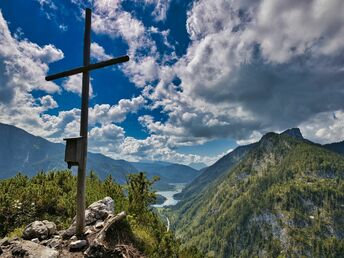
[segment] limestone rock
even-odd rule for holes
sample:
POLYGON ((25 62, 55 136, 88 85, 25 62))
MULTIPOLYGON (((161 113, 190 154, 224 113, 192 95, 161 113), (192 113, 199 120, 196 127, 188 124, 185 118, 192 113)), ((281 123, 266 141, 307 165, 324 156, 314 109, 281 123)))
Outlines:
POLYGON ((40 243, 38 244, 45 246, 47 246, 50 240, 48 239, 47 239, 40 241, 40 243))
POLYGON ((53 237, 55 238, 50 239, 47 244, 48 247, 52 248, 56 248, 60 246, 62 242, 62 239, 60 238, 53 237))
POLYGON ((67 239, 63 239, 61 234, 67 231, 62 231, 56 232, 56 228, 53 225, 49 226, 50 222, 44 221, 36 221, 27 226, 25 231, 26 237, 32 241, 20 239, 12 240, 5 238, 0 241, 0 257, 7 258, 17 257, 48 258, 53 258, 62 257, 66 258, 87 257, 101 258, 122 257, 140 258, 144 257, 137 248, 139 244, 132 231, 128 222, 125 218, 127 213, 121 212, 115 216, 111 213, 104 213, 104 216, 108 214, 105 220, 98 219, 94 224, 86 227, 87 231, 83 239, 79 239, 73 234, 67 239), (36 234, 38 237, 31 237, 36 234), (51 235, 54 231, 55 235, 51 235))
MULTIPOLYGON (((99 220, 104 220, 111 214, 113 214, 114 210, 114 200, 110 197, 106 197, 103 199, 98 201, 91 204, 85 211, 85 225, 89 225, 93 224, 99 220)), ((65 240, 76 234, 76 218, 74 217, 72 225, 66 230, 63 232, 62 236, 65 240)))
POLYGON ((27 240, 31 240, 32 239, 37 238, 40 240, 46 239, 56 233, 56 227, 55 223, 46 220, 42 221, 35 221, 31 223, 27 226, 26 227, 23 233, 23 238, 27 240))
POLYGON ((87 241, 85 240, 74 240, 76 241, 72 241, 69 245, 70 252, 71 251, 78 251, 82 249, 88 245, 87 241))
POLYGON ((104 222, 100 221, 97 221, 95 225, 95 228, 98 229, 102 228, 104 226, 104 222))
POLYGON ((61 235, 54 235, 54 237, 52 238, 57 239, 62 239, 61 235))
POLYGON ((67 230, 63 231, 62 236, 63 239, 67 239, 71 237, 76 234, 76 227, 73 223, 67 230))
POLYGON ((59 254, 57 251, 47 247, 45 247, 39 244, 37 244, 31 241, 22 240, 20 241, 15 241, 11 247, 7 252, 3 254, 5 258, 6 257, 26 257, 45 258, 57 258, 59 254))
POLYGON ((89 229, 85 231, 85 235, 89 235, 94 233, 95 232, 91 229, 89 229))
POLYGON ((38 238, 35 238, 31 239, 31 241, 38 244, 40 242, 38 238))
POLYGON ((47 228, 48 230, 48 235, 51 236, 55 234, 56 232, 56 224, 52 222, 46 221, 48 220, 44 220, 42 221, 47 228))
POLYGON ((104 222, 103 228, 101 230, 90 244, 89 248, 84 252, 85 257, 91 258, 110 257, 126 257, 139 258, 144 257, 133 245, 135 242, 134 237, 131 233, 125 220, 126 214, 124 211, 115 216, 109 216, 104 222))
POLYGON ((35 221, 31 223, 24 229, 23 236, 23 238, 29 240, 36 238, 42 239, 46 239, 48 235, 48 230, 44 223, 40 221, 35 221))
POLYGON ((114 202, 112 198, 110 197, 106 197, 103 199, 98 201, 91 204, 85 211, 85 224, 88 225, 92 224, 99 220, 103 220, 106 219, 109 214, 113 214, 114 210, 114 202))

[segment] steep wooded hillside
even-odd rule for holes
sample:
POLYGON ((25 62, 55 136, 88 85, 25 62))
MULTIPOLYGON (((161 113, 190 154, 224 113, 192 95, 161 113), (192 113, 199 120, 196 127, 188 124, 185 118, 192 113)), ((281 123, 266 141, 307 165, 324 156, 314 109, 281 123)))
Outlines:
POLYGON ((213 183, 206 186, 201 192, 183 200, 169 213, 173 227, 185 246, 194 245, 207 254, 216 257, 276 257, 280 255, 284 257, 299 256, 316 257, 339 257, 344 251, 344 158, 340 155, 288 133, 281 134, 269 133, 262 138, 236 165, 213 183))

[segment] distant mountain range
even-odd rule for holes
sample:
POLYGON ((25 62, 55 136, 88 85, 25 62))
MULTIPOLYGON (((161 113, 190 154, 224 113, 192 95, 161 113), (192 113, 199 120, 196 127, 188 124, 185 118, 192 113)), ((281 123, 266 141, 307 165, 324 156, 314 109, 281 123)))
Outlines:
POLYGON ((146 172, 148 176, 159 176, 160 180, 155 185, 160 189, 173 189, 165 184, 178 183, 189 183, 198 176, 200 172, 188 166, 174 163, 164 162, 130 162, 138 171, 146 172))
POLYGON ((265 134, 259 142, 237 148, 206 169, 177 196, 182 199, 176 206, 165 211, 177 236, 184 246, 195 246, 209 257, 342 257, 344 248, 344 173, 343 142, 323 145, 316 144, 304 139, 299 129, 294 128, 288 130, 281 134, 271 133, 265 134))
MULTIPOLYGON (((9 178, 20 172, 29 176, 35 175, 39 171, 59 170, 68 168, 64 160, 65 144, 53 143, 43 138, 36 136, 14 126, 0 123, 0 178, 9 178)), ((167 188, 169 183, 189 183, 200 173, 191 167, 179 164, 164 162, 130 162, 123 160, 115 160, 104 155, 88 152, 87 171, 94 170, 102 180, 109 174, 119 183, 125 183, 127 174, 142 171, 146 172, 149 177, 158 176, 162 179, 156 184, 161 188, 167 188)))

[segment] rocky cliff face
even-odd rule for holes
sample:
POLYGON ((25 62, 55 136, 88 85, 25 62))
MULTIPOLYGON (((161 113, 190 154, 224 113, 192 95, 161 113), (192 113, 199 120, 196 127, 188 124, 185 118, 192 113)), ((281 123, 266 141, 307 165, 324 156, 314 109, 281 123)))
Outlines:
POLYGON ((22 238, 9 239, 7 238, 0 240, 0 253, 1 257, 23 257, 46 258, 55 258, 62 257, 66 258, 87 257, 91 258, 130 257, 144 257, 136 247, 137 245, 134 235, 125 219, 127 214, 124 211, 114 216, 114 202, 111 197, 107 197, 90 205, 85 211, 86 221, 86 229, 84 235, 80 237, 75 236, 75 220, 67 230, 56 231, 56 226, 53 222, 45 221, 35 221, 26 226, 22 238))
POLYGON ((303 140, 304 138, 299 128, 290 128, 292 129, 288 129, 281 134, 284 135, 288 135, 295 138, 296 139, 303 140))

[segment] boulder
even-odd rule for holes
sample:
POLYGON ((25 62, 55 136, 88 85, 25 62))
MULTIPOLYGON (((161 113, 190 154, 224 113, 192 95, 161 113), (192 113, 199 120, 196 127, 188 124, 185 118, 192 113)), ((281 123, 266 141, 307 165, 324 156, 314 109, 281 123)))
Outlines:
POLYGON ((48 230, 48 235, 51 236, 55 234, 56 232, 56 224, 52 222, 46 221, 48 220, 43 220, 42 222, 44 223, 48 230))
MULTIPOLYGON (((45 258, 57 258, 59 254, 57 251, 52 249, 30 241, 22 240, 14 243, 12 247, 8 250, 14 258, 15 257, 26 257, 45 258)), ((9 257, 11 256, 5 255, 4 253, 5 257, 9 257)))
POLYGON ((86 240, 74 240, 76 241, 72 241, 69 245, 70 252, 71 251, 79 251, 86 247, 88 244, 86 240))
POLYGON ((56 227, 55 223, 46 220, 42 221, 35 221, 29 224, 24 230, 23 235, 23 239, 30 240, 36 238, 40 240, 46 239, 51 236, 56 232, 56 227))
POLYGON ((71 237, 76 234, 76 228, 75 224, 72 224, 68 229, 62 232, 62 237, 63 239, 67 239, 71 237))
MULTIPOLYGON (((103 199, 95 202, 90 205, 85 211, 85 225, 91 225, 101 220, 102 221, 106 219, 110 214, 113 214, 114 210, 114 200, 110 197, 106 197, 103 199)), ((72 225, 66 230, 62 233, 63 239, 67 239, 76 234, 76 217, 74 217, 72 225)))
POLYGON ((98 201, 91 204, 85 211, 85 224, 88 225, 93 224, 99 220, 103 220, 107 218, 109 214, 113 214, 114 210, 114 202, 112 198, 110 197, 106 197, 103 199, 98 201))
POLYGON ((123 257, 140 258, 144 257, 133 244, 135 244, 135 238, 132 233, 129 225, 125 219, 126 217, 126 212, 122 212, 115 216, 111 215, 104 221, 103 227, 90 244, 88 248, 84 253, 85 257, 89 258, 114 257, 123 257))

